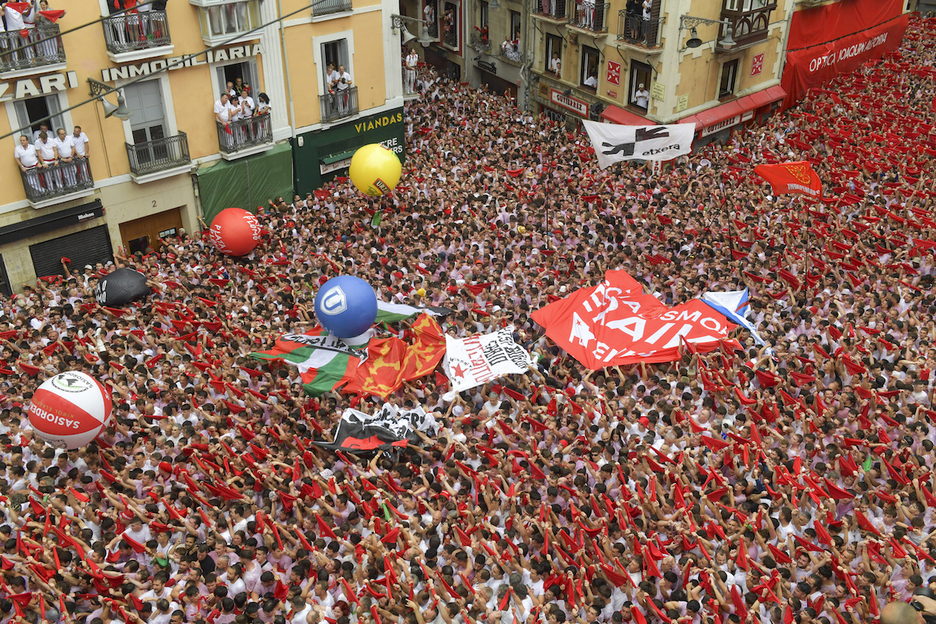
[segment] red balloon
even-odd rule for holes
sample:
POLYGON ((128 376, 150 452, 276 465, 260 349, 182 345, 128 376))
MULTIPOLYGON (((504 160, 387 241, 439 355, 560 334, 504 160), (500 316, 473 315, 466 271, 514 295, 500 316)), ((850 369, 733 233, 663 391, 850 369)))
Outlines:
POLYGON ((261 230, 259 222, 253 214, 246 210, 238 208, 228 208, 217 214, 211 224, 209 232, 210 241, 218 251, 229 256, 244 256, 254 250, 259 243, 261 230))

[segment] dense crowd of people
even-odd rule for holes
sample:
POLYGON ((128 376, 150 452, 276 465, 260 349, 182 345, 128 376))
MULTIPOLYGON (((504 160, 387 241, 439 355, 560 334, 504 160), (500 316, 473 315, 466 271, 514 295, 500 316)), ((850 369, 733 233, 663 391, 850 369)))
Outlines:
MULTIPOLYGON (((933 174, 934 21, 914 18, 900 51, 810 95, 796 108, 664 167, 659 174, 632 164, 599 171, 585 136, 519 110, 507 98, 453 84, 424 69, 415 80, 421 96, 408 103, 406 174, 391 198, 365 198, 340 177, 324 192, 263 208, 264 243, 249 257, 236 261, 214 252, 204 236, 180 232, 153 253, 115 259, 146 274, 155 292, 143 303, 116 310, 95 305, 92 290, 106 266, 41 281, 3 303, 0 432, 0 591, 0 621, 39 624, 293 624, 660 623, 858 624, 875 620, 888 601, 904 601, 936 579, 933 374, 936 357, 933 174), (445 330, 460 337, 510 325, 537 362, 527 374, 488 384, 444 402, 445 377, 433 375, 407 384, 388 401, 434 411, 443 430, 423 444, 366 457, 318 449, 354 396, 305 396, 295 367, 249 358, 285 332, 304 332, 314 324, 312 300, 319 285, 340 272, 362 276, 388 301, 449 307, 445 330), (531 312, 616 268, 626 270, 669 305, 708 291, 748 287, 764 348, 739 330, 743 351, 685 354, 677 362, 588 371, 557 348, 529 318, 531 312), (111 387, 116 407, 111 425, 87 448, 63 451, 43 445, 24 420, 24 410, 41 380, 62 370, 85 370, 111 387), (773 196, 750 172, 756 163, 809 159, 824 181, 824 202, 773 196)), ((382 401, 364 398, 356 409, 375 411, 382 401)))

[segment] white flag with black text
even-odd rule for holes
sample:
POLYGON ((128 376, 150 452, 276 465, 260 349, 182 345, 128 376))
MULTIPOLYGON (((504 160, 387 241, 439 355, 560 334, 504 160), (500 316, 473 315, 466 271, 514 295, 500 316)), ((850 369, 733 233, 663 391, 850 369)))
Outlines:
POLYGON ((626 160, 640 160, 661 161, 673 159, 681 155, 690 153, 695 129, 695 124, 685 124, 642 126, 628 126, 593 122, 582 120, 583 124, 597 156, 599 166, 603 169, 614 163, 626 160))

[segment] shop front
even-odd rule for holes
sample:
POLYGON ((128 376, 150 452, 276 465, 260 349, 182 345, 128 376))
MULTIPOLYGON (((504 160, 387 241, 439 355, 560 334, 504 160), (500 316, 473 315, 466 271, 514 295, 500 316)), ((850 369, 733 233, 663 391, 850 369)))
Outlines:
POLYGON ((776 85, 681 119, 678 123, 695 123, 697 135, 692 148, 696 149, 713 142, 726 142, 734 131, 751 121, 761 124, 779 107, 786 93, 782 87, 776 85))
POLYGON ((399 108, 384 113, 360 118, 351 122, 323 130, 311 131, 297 136, 294 140, 293 156, 294 184, 297 193, 303 195, 320 187, 323 183, 347 172, 352 156, 357 149, 367 144, 378 143, 395 152, 401 161, 405 162, 405 126, 403 109, 399 108))

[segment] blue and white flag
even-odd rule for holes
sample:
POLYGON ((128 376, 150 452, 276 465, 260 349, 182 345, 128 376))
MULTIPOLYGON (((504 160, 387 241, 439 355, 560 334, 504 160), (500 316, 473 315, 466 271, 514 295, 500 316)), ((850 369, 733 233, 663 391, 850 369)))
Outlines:
POLYGON ((749 292, 747 288, 743 290, 716 292, 710 291, 706 292, 701 296, 701 300, 736 324, 748 330, 757 344, 762 346, 767 344, 758 334, 755 326, 746 318, 749 311, 749 292))

